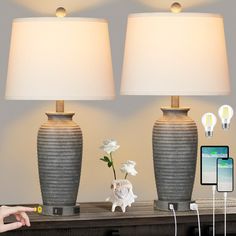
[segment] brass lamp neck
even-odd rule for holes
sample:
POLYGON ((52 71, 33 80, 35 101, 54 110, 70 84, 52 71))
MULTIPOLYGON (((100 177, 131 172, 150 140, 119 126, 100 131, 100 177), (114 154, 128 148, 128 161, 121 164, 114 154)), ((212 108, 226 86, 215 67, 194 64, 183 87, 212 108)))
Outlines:
POLYGON ((56 103, 56 112, 60 113, 64 113, 64 100, 57 100, 56 103))
POLYGON ((180 101, 179 96, 171 96, 171 107, 174 108, 179 108, 180 104, 180 101))

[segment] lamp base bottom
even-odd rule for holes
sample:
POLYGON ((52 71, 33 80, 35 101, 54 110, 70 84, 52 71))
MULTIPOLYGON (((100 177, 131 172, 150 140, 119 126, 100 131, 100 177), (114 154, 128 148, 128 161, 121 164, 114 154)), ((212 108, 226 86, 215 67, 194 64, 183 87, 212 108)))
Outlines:
POLYGON ((178 201, 180 202, 173 201, 169 201, 155 200, 154 203, 154 209, 164 211, 169 211, 169 204, 171 204, 175 205, 176 211, 184 212, 186 211, 190 211, 190 204, 195 202, 193 201, 178 201))
POLYGON ((71 216, 80 214, 80 206, 79 204, 75 206, 52 206, 42 205, 42 215, 53 216, 71 216))

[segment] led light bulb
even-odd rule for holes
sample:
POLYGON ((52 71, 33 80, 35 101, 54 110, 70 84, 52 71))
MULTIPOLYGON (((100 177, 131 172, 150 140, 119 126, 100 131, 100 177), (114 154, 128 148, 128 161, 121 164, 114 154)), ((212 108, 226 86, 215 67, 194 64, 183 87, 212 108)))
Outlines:
POLYGON ((232 118, 234 114, 233 108, 232 107, 227 105, 224 105, 220 107, 218 112, 220 119, 221 117, 222 127, 225 131, 226 130, 230 128, 230 123, 232 118))
POLYGON ((205 133, 206 137, 212 137, 213 135, 213 130, 217 122, 217 120, 216 116, 212 113, 205 113, 202 117, 202 123, 205 129, 205 133))

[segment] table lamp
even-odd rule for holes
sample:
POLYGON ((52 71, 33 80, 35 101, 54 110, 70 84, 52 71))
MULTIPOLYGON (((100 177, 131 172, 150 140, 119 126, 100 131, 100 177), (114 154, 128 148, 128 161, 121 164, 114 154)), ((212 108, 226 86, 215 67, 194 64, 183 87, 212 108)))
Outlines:
POLYGON ((191 13, 179 13, 182 7, 177 3, 172 4, 172 12, 168 13, 147 13, 133 14, 129 16, 126 40, 122 82, 121 89, 121 94, 126 95, 156 95, 171 96, 171 107, 165 107, 161 108, 164 116, 157 120, 153 129, 153 151, 155 178, 158 195, 158 201, 155 201, 155 207, 162 210, 168 210, 170 203, 174 203, 178 211, 185 211, 189 210, 195 176, 198 142, 198 133, 196 123, 186 115, 190 109, 183 107, 179 107, 179 96, 184 96, 227 95, 230 91, 229 77, 223 19, 220 15, 213 14, 191 13))
POLYGON ((39 129, 37 143, 39 175, 43 202, 42 213, 46 215, 71 215, 79 213, 79 207, 76 202, 80 179, 82 156, 82 133, 78 125, 72 119, 74 112, 64 112, 64 100, 105 100, 114 98, 114 89, 111 56, 108 27, 107 21, 102 19, 68 17, 64 17, 65 11, 62 7, 57 10, 57 17, 25 18, 19 19, 15 19, 13 23, 12 32, 6 93, 6 99, 17 100, 56 100, 56 112, 46 113, 48 117, 48 121, 39 129))

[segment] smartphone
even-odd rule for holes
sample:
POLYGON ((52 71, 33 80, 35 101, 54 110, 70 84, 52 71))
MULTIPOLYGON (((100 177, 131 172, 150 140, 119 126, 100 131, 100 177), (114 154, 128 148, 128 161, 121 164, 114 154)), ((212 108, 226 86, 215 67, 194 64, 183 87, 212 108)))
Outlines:
POLYGON ((234 162, 232 158, 225 159, 223 158, 218 158, 217 161, 217 191, 220 192, 233 192, 234 188, 234 162))
POLYGON ((201 176, 201 184, 204 185, 217 185, 217 159, 219 158, 223 158, 225 159, 229 157, 229 147, 227 146, 201 146, 201 153, 200 151, 201 159, 201 168, 200 172, 201 176))

